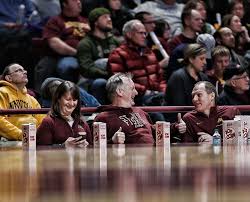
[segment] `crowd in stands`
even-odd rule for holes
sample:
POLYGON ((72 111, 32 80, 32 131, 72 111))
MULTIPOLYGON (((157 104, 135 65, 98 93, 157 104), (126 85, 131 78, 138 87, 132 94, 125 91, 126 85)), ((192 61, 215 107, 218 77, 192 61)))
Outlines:
MULTIPOLYGON (((95 0, 0 0, 0 7, 0 70, 3 74, 0 83, 0 106, 7 109, 12 108, 12 104, 23 98, 14 98, 11 94, 24 94, 23 106, 18 104, 18 108, 50 107, 56 104, 53 100, 57 87, 63 83, 65 88, 73 84, 79 87, 79 94, 77 98, 82 106, 96 106, 112 104, 113 99, 109 100, 107 83, 112 76, 118 73, 129 73, 133 75, 133 80, 136 92, 132 95, 136 106, 148 105, 153 106, 190 106, 194 104, 193 90, 198 82, 206 81, 212 83, 216 92, 216 102, 220 105, 246 105, 250 103, 249 81, 250 59, 250 19, 248 13, 250 6, 250 2, 246 0, 222 0, 218 1, 206 0, 95 0), (14 77, 23 74, 25 78, 19 86, 19 80, 14 77), (27 92, 34 96, 34 100, 30 98, 27 92)), ((175 114, 173 119, 161 113, 149 113, 152 121, 163 120, 178 121, 175 114)), ((20 123, 14 120, 11 136, 5 138, 14 139, 20 139, 20 123)), ((55 118, 57 111, 52 108, 52 115, 46 119, 51 125, 55 118)), ((110 139, 119 128, 115 127, 111 131, 110 139)), ((5 123, 11 124, 11 119, 3 117, 5 123)), ((80 120, 78 116, 72 123, 80 120)), ((188 116, 184 116, 186 121, 188 116)))

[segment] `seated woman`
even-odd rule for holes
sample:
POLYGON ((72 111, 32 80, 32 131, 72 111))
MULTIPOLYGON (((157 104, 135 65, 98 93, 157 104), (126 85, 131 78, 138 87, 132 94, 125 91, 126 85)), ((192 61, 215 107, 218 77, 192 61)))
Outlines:
POLYGON ((92 143, 91 133, 88 125, 81 116, 80 109, 80 99, 79 90, 77 86, 73 83, 69 81, 64 81, 58 86, 53 98, 52 101, 51 111, 49 113, 43 120, 37 131, 37 144, 42 145, 65 144, 65 146, 76 146, 83 147, 88 145, 88 143, 92 143), (82 140, 81 136, 85 136, 87 138, 82 140))

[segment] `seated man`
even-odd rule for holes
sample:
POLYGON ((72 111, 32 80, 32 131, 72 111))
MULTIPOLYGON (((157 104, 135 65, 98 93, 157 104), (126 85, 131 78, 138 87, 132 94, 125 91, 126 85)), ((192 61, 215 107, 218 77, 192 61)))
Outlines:
POLYGON ((218 104, 221 105, 248 105, 250 104, 249 85, 249 76, 247 72, 247 69, 241 67, 237 67, 237 65, 233 64, 232 65, 225 69, 223 76, 225 83, 224 89, 219 97, 218 104))
MULTIPOLYGON (((94 121, 97 122, 105 122, 107 125, 107 137, 108 143, 119 143, 118 136, 122 131, 125 136, 125 143, 135 143, 154 144, 154 139, 153 134, 152 123, 150 119, 148 114, 139 108, 131 107, 135 104, 134 99, 137 94, 137 90, 135 89, 135 85, 132 79, 130 74, 118 73, 109 78, 106 87, 107 93, 112 105, 107 106, 103 106, 99 107, 100 114, 97 115, 94 121)), ((184 133, 186 129, 186 124, 181 120, 180 123, 172 124, 171 127, 172 131, 177 129, 180 133, 184 133)))
POLYGON ((80 15, 82 7, 81 0, 61 0, 60 3, 62 10, 60 14, 51 18, 45 26, 43 30, 43 38, 47 43, 49 47, 49 51, 47 53, 47 57, 44 57, 39 63, 36 68, 36 72, 35 76, 36 82, 36 90, 39 91, 42 83, 47 77, 56 76, 60 78, 74 82, 77 82, 79 78, 79 65, 76 56, 77 51, 76 48, 81 39, 85 37, 86 33, 90 31, 90 28, 87 19, 80 15))
POLYGON ((215 128, 219 128, 222 133, 221 126, 223 120, 230 120, 234 119, 235 115, 240 114, 239 110, 234 107, 230 108, 225 106, 217 106, 216 102, 217 96, 216 90, 214 86, 209 82, 205 81, 201 81, 196 83, 193 89, 192 94, 192 99, 195 110, 187 113, 183 116, 183 121, 187 124, 187 128, 186 132, 183 137, 183 142, 204 142, 212 145, 212 137, 215 128))
POLYGON ((146 46, 146 37, 147 33, 144 25, 138 20, 131 20, 124 25, 123 30, 124 35, 126 42, 122 44, 111 53, 108 60, 108 64, 107 68, 110 74, 112 75, 119 72, 128 72, 133 74, 134 76, 135 87, 138 92, 138 96, 136 98, 136 104, 139 105, 145 104, 145 100, 146 101, 151 97, 161 93, 165 92, 166 87, 166 83, 163 78, 163 67, 165 63, 158 62, 156 56, 152 50, 146 46))
MULTIPOLYGON (((35 98, 27 94, 26 84, 28 83, 27 75, 27 71, 23 67, 18 64, 11 64, 5 67, 2 75, 2 79, 0 82, 0 109, 36 109, 41 108, 39 104, 35 98)), ((22 140, 22 129, 21 131, 22 124, 32 123, 36 124, 37 127, 41 122, 44 116, 42 115, 22 114, 24 115, 0 115, 0 135, 10 140, 22 140)))
POLYGON ((113 27, 109 9, 100 7, 95 9, 91 11, 88 17, 90 26, 92 31, 83 39, 80 42, 77 49, 77 57, 79 62, 80 68, 80 74, 86 79, 85 84, 86 88, 89 88, 90 93, 96 97, 98 101, 102 104, 106 104, 106 97, 105 90, 106 80, 108 77, 108 73, 106 67, 107 59, 111 51, 117 47, 119 43, 114 37, 111 33, 113 27))

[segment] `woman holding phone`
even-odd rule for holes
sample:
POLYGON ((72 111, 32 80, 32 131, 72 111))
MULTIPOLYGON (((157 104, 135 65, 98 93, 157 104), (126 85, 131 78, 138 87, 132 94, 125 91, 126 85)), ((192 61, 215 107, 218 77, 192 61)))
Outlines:
POLYGON ((80 108, 81 107, 80 102, 79 90, 77 86, 73 83, 69 81, 65 81, 58 86, 52 99, 52 103, 51 110, 48 115, 44 119, 41 124, 37 130, 37 145, 43 145, 64 144, 67 146, 85 147, 90 143, 92 143, 91 133, 88 125, 83 119, 83 117, 81 117, 80 108))

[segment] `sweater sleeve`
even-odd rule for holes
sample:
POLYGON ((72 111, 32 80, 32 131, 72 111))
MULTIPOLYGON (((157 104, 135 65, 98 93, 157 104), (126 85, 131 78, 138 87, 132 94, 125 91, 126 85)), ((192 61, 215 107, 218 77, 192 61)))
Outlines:
POLYGON ((40 126, 38 127, 37 132, 37 145, 52 145, 53 143, 53 127, 48 117, 46 117, 42 122, 40 126))
MULTIPOLYGON (((22 130, 17 127, 10 122, 8 120, 7 116, 1 115, 0 118, 0 132, 1 136, 2 136, 10 140, 22 140, 22 130)), ((0 109, 7 109, 8 107, 8 103, 5 101, 8 100, 8 99, 5 93, 0 92, 0 109)))

